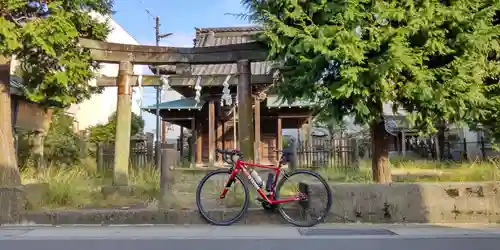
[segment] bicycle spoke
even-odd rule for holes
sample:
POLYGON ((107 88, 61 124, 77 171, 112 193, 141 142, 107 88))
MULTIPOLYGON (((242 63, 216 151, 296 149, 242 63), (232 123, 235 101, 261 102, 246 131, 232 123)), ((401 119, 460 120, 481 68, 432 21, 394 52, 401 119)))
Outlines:
POLYGON ((283 200, 291 196, 300 197, 297 201, 288 202, 280 204, 278 208, 283 217, 293 224, 299 226, 311 226, 316 224, 323 220, 331 207, 331 191, 327 183, 316 173, 308 171, 298 171, 288 175, 284 175, 277 188, 277 199, 283 200), (307 181, 303 180, 296 181, 294 180, 301 177, 308 177, 312 180, 307 181), (314 183, 313 191, 311 190, 311 186, 303 183, 314 183), (321 196, 326 195, 326 202, 321 196), (305 187, 308 190, 300 190, 305 187), (304 198, 301 194, 306 194, 304 198))
POLYGON ((200 183, 197 190, 197 204, 200 214, 208 221, 213 224, 220 225, 228 225, 233 223, 239 219, 246 211, 248 207, 248 188, 244 185, 239 177, 236 177, 230 187, 226 189, 227 184, 231 174, 230 170, 218 170, 208 174, 200 183), (222 198, 223 190, 227 190, 222 198), (237 185, 238 181, 241 185, 237 185))

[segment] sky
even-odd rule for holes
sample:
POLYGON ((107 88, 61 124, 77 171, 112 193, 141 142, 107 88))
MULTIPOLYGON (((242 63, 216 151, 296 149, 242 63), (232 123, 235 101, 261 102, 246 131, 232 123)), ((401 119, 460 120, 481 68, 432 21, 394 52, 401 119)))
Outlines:
MULTIPOLYGON (((240 0, 115 0, 113 19, 119 24, 141 44, 148 45, 155 45, 155 21, 154 16, 159 16, 160 20, 160 33, 173 33, 173 35, 162 40, 160 45, 169 46, 192 47, 195 34, 195 28, 240 26, 249 25, 249 22, 226 13, 239 14, 246 12, 244 8, 240 3, 240 0)), ((144 106, 148 106, 155 103, 155 93, 153 88, 145 88, 144 93, 144 106)), ((155 116, 144 112, 143 117, 146 122, 145 131, 151 131, 155 129, 155 116)))

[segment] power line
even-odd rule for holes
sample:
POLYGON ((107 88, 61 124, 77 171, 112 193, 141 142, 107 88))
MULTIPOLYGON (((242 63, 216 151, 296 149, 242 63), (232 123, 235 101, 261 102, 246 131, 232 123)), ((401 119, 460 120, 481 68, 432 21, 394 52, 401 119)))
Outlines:
POLYGON ((150 12, 148 8, 145 8, 145 10, 147 13, 151 18, 155 18, 155 16, 150 12))

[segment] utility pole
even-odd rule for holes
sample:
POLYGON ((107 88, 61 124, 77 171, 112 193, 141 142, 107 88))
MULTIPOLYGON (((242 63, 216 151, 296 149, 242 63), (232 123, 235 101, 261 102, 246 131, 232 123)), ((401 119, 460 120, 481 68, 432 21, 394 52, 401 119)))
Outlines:
MULTIPOLYGON (((156 130, 155 153, 155 163, 156 167, 160 168, 161 166, 161 144, 160 137, 161 139, 160 112, 159 108, 160 100, 161 86, 157 86, 156 89, 156 130)), ((156 46, 159 46, 160 40, 169 36, 173 34, 172 33, 160 34, 160 21, 158 16, 156 16, 155 19, 155 24, 156 22, 155 28, 156 46)), ((158 66, 156 66, 156 75, 160 75, 160 71, 158 66)))

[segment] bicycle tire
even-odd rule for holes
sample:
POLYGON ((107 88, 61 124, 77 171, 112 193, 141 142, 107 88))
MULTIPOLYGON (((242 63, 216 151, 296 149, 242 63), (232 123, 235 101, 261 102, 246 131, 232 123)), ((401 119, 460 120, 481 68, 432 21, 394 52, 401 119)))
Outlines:
POLYGON ((229 220, 225 221, 218 221, 213 219, 209 217, 208 213, 203 208, 201 204, 201 193, 203 186, 209 178, 217 174, 226 174, 230 175, 231 171, 228 169, 218 169, 207 174, 200 182, 197 188, 196 195, 196 202, 198 210, 200 214, 208 223, 219 226, 228 226, 233 224, 240 220, 246 213, 248 209, 249 205, 249 190, 247 185, 238 174, 234 177, 243 185, 244 195, 244 202, 242 210, 233 218, 229 220))
POLYGON ((277 208, 283 218, 288 222, 296 226, 301 227, 311 227, 323 222, 326 218, 331 209, 332 203, 332 192, 330 187, 324 178, 319 174, 315 172, 308 170, 297 170, 280 179, 276 187, 275 200, 279 200, 280 190, 287 179, 295 175, 302 174, 310 175, 317 179, 322 183, 326 190, 328 199, 326 208, 322 216, 319 218, 308 223, 301 223, 296 221, 289 216, 283 209, 282 203, 278 205, 277 208))

